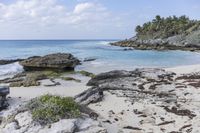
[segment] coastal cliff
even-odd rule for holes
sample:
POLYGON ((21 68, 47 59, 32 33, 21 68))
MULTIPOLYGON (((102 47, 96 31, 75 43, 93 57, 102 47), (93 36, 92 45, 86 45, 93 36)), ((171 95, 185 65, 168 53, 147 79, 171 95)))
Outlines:
POLYGON ((135 49, 146 50, 183 50, 196 51, 200 50, 200 21, 195 20, 191 20, 185 16, 178 17, 174 16, 172 17, 162 18, 159 16, 157 16, 150 22, 145 23, 141 26, 137 26, 135 30, 136 32, 136 36, 132 37, 132 38, 110 44, 112 45, 126 47, 131 47, 135 49))

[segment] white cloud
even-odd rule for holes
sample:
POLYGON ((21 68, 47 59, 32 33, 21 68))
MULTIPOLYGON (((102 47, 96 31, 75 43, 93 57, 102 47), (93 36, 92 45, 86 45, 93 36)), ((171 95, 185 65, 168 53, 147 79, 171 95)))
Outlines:
POLYGON ((93 3, 85 2, 87 3, 83 3, 76 5, 76 6, 74 10, 74 13, 80 13, 91 9, 95 8, 95 5, 93 3))
POLYGON ((48 34, 50 39, 52 37, 49 32, 56 32, 53 34, 64 34, 68 36, 70 32, 78 37, 82 35, 81 34, 81 32, 86 32, 82 34, 87 34, 88 30, 89 32, 94 31, 98 31, 97 27, 102 28, 101 31, 110 27, 117 27, 120 25, 118 21, 119 21, 118 17, 114 17, 104 6, 98 3, 93 2, 84 2, 76 4, 73 9, 67 7, 69 6, 59 4, 57 0, 18 0, 15 2, 10 4, 6 4, 0 3, 0 27, 1 31, 0 34, 0 38, 9 37, 7 38, 16 36, 16 38, 31 38, 31 36, 34 38, 39 38, 44 36, 45 34, 47 38, 48 34))

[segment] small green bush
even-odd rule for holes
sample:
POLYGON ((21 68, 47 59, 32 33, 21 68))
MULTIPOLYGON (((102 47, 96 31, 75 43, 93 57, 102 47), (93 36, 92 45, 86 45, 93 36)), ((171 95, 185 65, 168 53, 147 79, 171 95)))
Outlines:
POLYGON ((79 105, 70 97, 64 97, 49 95, 48 94, 34 99, 30 101, 27 105, 28 109, 30 110, 32 114, 33 120, 40 123, 41 124, 46 124, 56 122, 60 120, 61 119, 66 119, 79 117, 81 113, 79 109, 79 105))

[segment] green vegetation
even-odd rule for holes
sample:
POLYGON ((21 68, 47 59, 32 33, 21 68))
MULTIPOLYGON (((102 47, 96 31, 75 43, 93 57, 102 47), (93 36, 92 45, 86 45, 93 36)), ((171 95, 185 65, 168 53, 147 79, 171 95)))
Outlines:
POLYGON ((80 114, 79 105, 70 97, 64 97, 49 95, 48 94, 37 98, 33 99, 27 104, 27 108, 31 111, 32 115, 34 121, 38 122, 41 124, 46 124, 56 122, 60 120, 65 118, 66 119, 79 117, 81 113, 80 114))
POLYGON ((95 76, 95 74, 82 70, 83 71, 79 71, 76 73, 83 74, 81 75, 89 77, 94 78, 95 76))
POLYGON ((162 17, 161 18, 158 14, 151 22, 144 23, 141 27, 139 24, 136 28, 137 36, 138 37, 141 39, 150 39, 165 38, 170 37, 176 35, 184 34, 186 35, 190 33, 199 29, 200 25, 200 21, 194 20, 190 20, 188 17, 184 16, 177 17, 175 16, 170 16, 166 18, 162 17))
POLYGON ((45 77, 51 78, 55 78, 60 77, 63 73, 62 72, 48 71, 45 71, 41 72, 45 75, 47 76, 45 77))
POLYGON ((63 80, 68 81, 72 81, 79 82, 80 84, 81 80, 70 77, 62 77, 63 80))
MULTIPOLYGON (((37 71, 33 72, 28 72, 20 75, 15 78, 18 79, 19 77, 23 77, 23 79, 18 81, 18 80, 15 82, 11 82, 10 85, 12 87, 19 87, 23 86, 26 87, 35 86, 39 86, 40 84, 39 80, 48 79, 60 79, 64 80, 69 81, 81 82, 81 80, 70 77, 65 77, 66 75, 73 74, 79 74, 93 78, 94 77, 96 76, 92 73, 85 71, 76 71, 78 72, 74 71, 60 72, 52 71, 37 71)), ((15 79, 14 77, 13 79, 15 79)))

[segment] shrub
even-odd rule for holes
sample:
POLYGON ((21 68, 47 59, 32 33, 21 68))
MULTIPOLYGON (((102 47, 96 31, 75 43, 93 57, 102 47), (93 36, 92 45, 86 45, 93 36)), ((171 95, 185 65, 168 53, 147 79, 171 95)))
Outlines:
POLYGON ((48 94, 37 98, 33 99, 27 104, 27 108, 31 111, 32 115, 34 121, 38 122, 41 124, 46 124, 56 122, 60 120, 61 119, 66 119, 79 117, 81 113, 80 114, 79 105, 70 97, 64 97, 49 95, 48 94))

